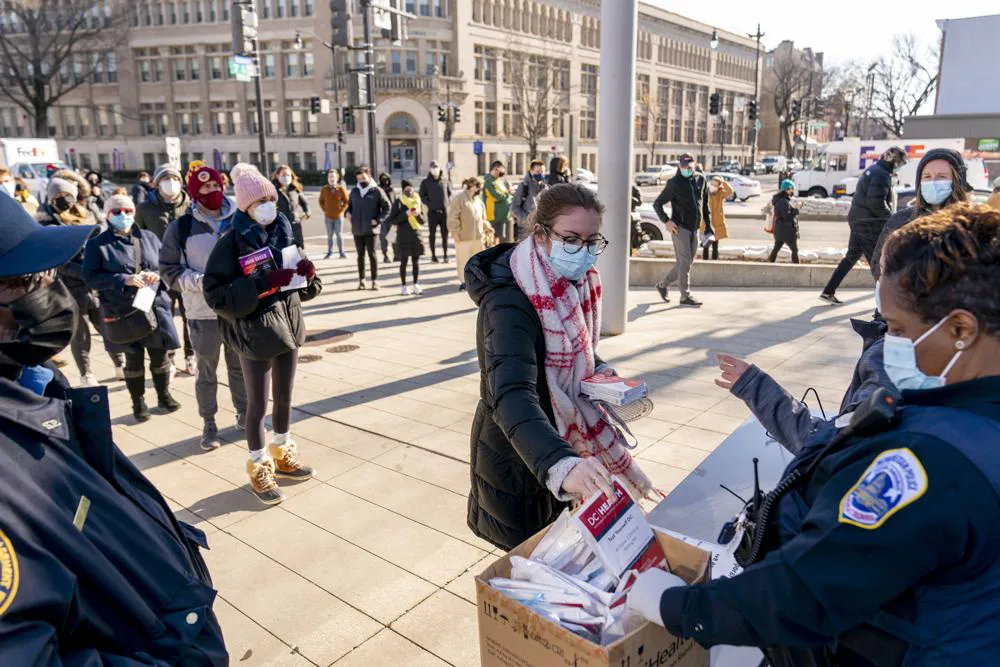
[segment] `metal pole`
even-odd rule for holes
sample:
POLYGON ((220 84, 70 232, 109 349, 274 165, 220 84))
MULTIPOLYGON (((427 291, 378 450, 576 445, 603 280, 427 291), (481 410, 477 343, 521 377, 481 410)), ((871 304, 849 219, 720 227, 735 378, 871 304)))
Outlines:
POLYGON ((447 174, 449 185, 451 182, 451 155, 452 151, 451 146, 452 135, 454 131, 454 110, 451 103, 450 92, 450 81, 446 81, 446 93, 447 115, 446 131, 448 136, 446 162, 447 174))
POLYGON ((257 72, 255 79, 255 95, 258 125, 258 134, 260 157, 259 162, 262 172, 266 177, 270 177, 270 171, 268 167, 268 156, 266 150, 264 119, 264 114, 262 100, 262 95, 261 80, 262 74, 260 62, 259 39, 254 39, 254 55, 257 72))
POLYGON ((376 113, 374 86, 374 69, 375 65, 374 48, 372 33, 372 0, 363 0, 362 4, 366 65, 365 69, 366 83, 368 91, 367 110, 367 131, 370 157, 369 164, 373 178, 378 172, 377 143, 375 131, 376 125, 375 113, 376 113))
POLYGON ((603 283, 603 310, 602 333, 609 335, 623 334, 626 328, 631 225, 630 208, 632 150, 634 133, 635 93, 635 55, 638 18, 638 0, 616 0, 601 3, 602 48, 600 55, 601 84, 599 94, 599 137, 602 148, 598 157, 601 197, 606 209, 604 235, 612 242, 607 251, 600 256, 599 266, 603 283))
POLYGON ((760 76, 759 72, 761 39, 764 35, 760 29, 759 23, 755 34, 756 40, 755 81, 754 97, 757 119, 754 119, 752 147, 751 148, 751 169, 756 163, 758 143, 758 135, 757 124, 759 121, 760 112, 759 95, 759 80, 760 76))
POLYGON ((575 122, 575 118, 572 112, 569 116, 569 138, 568 143, 569 155, 568 159, 569 161, 570 169, 575 170, 576 166, 575 159, 575 142, 574 138, 575 134, 574 130, 575 122))
POLYGON ((724 150, 725 128, 725 117, 720 113, 719 117, 720 133, 720 156, 719 163, 720 167, 724 160, 724 150))

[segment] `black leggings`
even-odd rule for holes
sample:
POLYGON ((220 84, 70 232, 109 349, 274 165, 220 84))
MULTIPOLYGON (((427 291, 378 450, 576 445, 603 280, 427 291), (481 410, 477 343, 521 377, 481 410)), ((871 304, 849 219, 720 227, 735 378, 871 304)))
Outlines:
MULTIPOLYGON (((782 247, 786 242, 776 240, 773 248, 769 257, 769 262, 775 263, 779 252, 782 247)), ((798 253, 797 240, 794 240, 787 243, 791 251, 793 264, 800 264, 798 253)))
POLYGON ((413 283, 416 284, 419 282, 419 257, 415 252, 409 255, 401 254, 400 259, 400 277, 403 285, 406 285, 406 271, 408 260, 412 257, 412 267, 413 283))
POLYGON ((430 211, 428 216, 429 220, 429 241, 432 258, 437 256, 435 245, 437 232, 440 228, 441 244, 444 259, 447 260, 448 254, 448 241, 447 212, 442 210, 440 211, 430 211))
POLYGON ((265 437, 264 420, 267 408, 269 389, 273 403, 272 410, 272 424, 274 433, 289 433, 291 401, 297 364, 298 351, 294 350, 280 355, 269 361, 256 361, 240 356, 240 362, 243 373, 247 396, 246 427, 248 444, 251 451, 263 450, 265 437))
POLYGON ((365 253, 368 257, 372 276, 372 280, 377 280, 377 261, 375 251, 375 235, 366 235, 364 236, 354 236, 354 240, 358 255, 358 273, 360 282, 365 279, 365 253))

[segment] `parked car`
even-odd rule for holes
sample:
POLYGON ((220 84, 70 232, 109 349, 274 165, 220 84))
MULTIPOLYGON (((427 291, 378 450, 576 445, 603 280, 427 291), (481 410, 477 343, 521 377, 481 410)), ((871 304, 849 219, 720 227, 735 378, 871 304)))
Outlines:
POLYGON ((637 186, 661 185, 674 176, 676 172, 676 167, 668 164, 662 164, 660 165, 652 165, 643 171, 637 174, 635 181, 637 186))
POLYGON ((767 174, 775 173, 783 170, 787 168, 787 160, 784 156, 776 155, 766 156, 761 160, 765 172, 767 174))
POLYGON ((713 171, 717 173, 733 173, 737 174, 741 172, 742 166, 738 160, 728 160, 718 164, 714 167, 713 171))
POLYGON ((760 196, 762 193, 761 182, 737 174, 718 172, 712 172, 705 177, 707 178, 718 177, 726 181, 733 189, 733 194, 727 201, 745 201, 751 197, 760 196))
POLYGON ((575 176, 577 183, 585 184, 596 183, 597 179, 594 173, 584 168, 577 168, 575 176))

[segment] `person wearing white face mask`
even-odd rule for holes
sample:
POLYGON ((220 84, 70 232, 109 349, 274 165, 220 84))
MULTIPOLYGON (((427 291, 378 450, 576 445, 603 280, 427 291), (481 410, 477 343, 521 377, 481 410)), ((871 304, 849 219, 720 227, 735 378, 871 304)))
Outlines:
POLYGON ((479 307, 477 346, 483 391, 472 429, 472 487, 469 500, 468 524, 476 535, 508 550, 553 521, 571 499, 587 498, 599 490, 610 494, 611 471, 622 478, 638 498, 652 492, 651 482, 623 446, 614 429, 602 427, 602 416, 589 401, 580 397, 580 382, 596 372, 612 372, 595 352, 600 333, 601 281, 593 263, 609 243, 600 233, 603 207, 589 188, 560 183, 541 192, 529 220, 531 234, 517 245, 503 244, 475 255, 465 269, 469 296, 479 307))
POLYGON ((169 352, 181 346, 171 313, 169 296, 159 274, 160 241, 151 231, 139 229, 135 224, 135 205, 127 195, 114 195, 106 199, 104 211, 108 221, 108 229, 90 240, 86 247, 81 276, 89 288, 98 290, 105 338, 110 341, 108 348, 111 353, 125 353, 124 378, 132 400, 133 414, 138 422, 148 421, 150 413, 144 400, 145 386, 144 360, 147 355, 159 406, 163 411, 174 412, 181 406, 169 393, 170 375, 169 352), (134 303, 139 291, 146 288, 156 291, 149 312, 155 316, 150 324, 152 331, 139 340, 127 341, 118 339, 116 322, 135 317, 137 309, 134 303))
POLYGON ((1000 213, 982 205, 955 204, 909 224, 889 237, 885 245, 879 291, 880 308, 886 319, 885 369, 900 393, 876 392, 873 400, 810 446, 809 460, 784 480, 766 502, 773 509, 795 499, 797 517, 779 517, 756 529, 769 536, 757 557, 739 575, 689 587, 665 572, 642 573, 628 595, 630 609, 681 637, 692 637, 705 648, 721 644, 762 647, 771 665, 976 665, 993 663, 1000 648, 1000 541, 995 530, 1000 518, 1000 301, 996 287, 1000 280, 1000 213))
POLYGON ((284 215, 292 225, 293 237, 296 244, 300 249, 304 249, 304 238, 301 223, 311 215, 308 203, 303 193, 303 186, 292 168, 287 165, 280 165, 273 175, 272 180, 278 194, 278 211, 284 215))
POLYGON ((299 348, 304 341, 306 330, 301 303, 318 295, 323 287, 312 261, 303 258, 294 269, 282 267, 282 250, 294 245, 290 222, 277 208, 278 194, 273 184, 252 165, 239 163, 231 171, 237 210, 232 219, 232 229, 219 239, 209 257, 202 282, 206 304, 218 314, 223 341, 234 349, 239 357, 245 383, 247 403, 245 423, 250 456, 245 468, 253 491, 264 504, 277 504, 285 498, 275 481, 277 477, 295 481, 311 478, 313 470, 299 461, 296 443, 290 433, 290 409, 299 348), (272 401, 273 441, 265 448, 264 419, 270 397, 272 401), (299 289, 285 289, 296 275, 305 277, 305 286, 299 289))

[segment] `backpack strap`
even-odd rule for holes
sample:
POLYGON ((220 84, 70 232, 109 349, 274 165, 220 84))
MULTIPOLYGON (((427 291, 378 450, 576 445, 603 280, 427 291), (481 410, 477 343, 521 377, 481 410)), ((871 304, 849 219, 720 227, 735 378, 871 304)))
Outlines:
POLYGON ((189 213, 177 219, 178 231, 178 243, 180 251, 185 261, 187 261, 186 250, 186 243, 191 235, 193 220, 193 215, 189 213))

